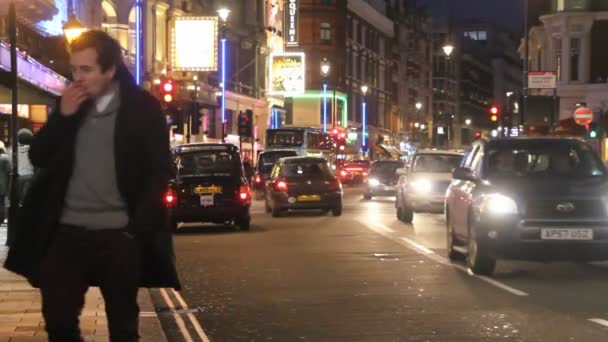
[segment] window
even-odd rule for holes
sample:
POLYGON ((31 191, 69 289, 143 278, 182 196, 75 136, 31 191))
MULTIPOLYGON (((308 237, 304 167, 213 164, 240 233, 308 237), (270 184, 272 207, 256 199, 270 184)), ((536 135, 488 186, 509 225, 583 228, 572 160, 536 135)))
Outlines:
POLYGON ((542 69, 542 63, 543 53, 542 49, 538 49, 536 59, 536 69, 537 71, 541 71, 542 69))
POLYGON ((464 32, 464 36, 469 38, 473 40, 478 40, 483 41, 487 40, 487 32, 485 31, 467 31, 469 32, 464 32))
POLYGON ((328 23, 321 23, 320 28, 320 38, 321 42, 330 42, 331 40, 331 25, 328 23))
POLYGON ((570 59, 570 81, 579 81, 579 66, 580 44, 580 38, 572 38, 570 42, 571 42, 570 59))
POLYGON ((556 10, 559 11, 564 11, 564 0, 557 0, 556 3, 556 10))
POLYGON ((561 38, 554 38, 553 44, 554 48, 556 68, 558 80, 562 81, 561 64, 562 58, 561 60, 562 49, 561 38))

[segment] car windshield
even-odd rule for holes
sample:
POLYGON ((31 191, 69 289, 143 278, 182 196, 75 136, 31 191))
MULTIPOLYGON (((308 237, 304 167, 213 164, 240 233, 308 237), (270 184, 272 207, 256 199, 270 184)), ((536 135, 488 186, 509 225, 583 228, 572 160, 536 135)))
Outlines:
POLYGON ((411 171, 419 173, 421 172, 430 173, 450 173, 453 169, 457 168, 460 164, 462 157, 458 155, 443 154, 420 154, 414 157, 411 171))
POLYGON ((593 150, 588 145, 582 144, 546 142, 537 143, 523 144, 508 146, 498 146, 488 149, 485 156, 487 168, 485 172, 489 178, 506 177, 558 177, 575 178, 595 176, 601 176, 605 175, 605 169, 593 150))
POLYGON ((327 163, 328 162, 314 161, 299 161, 297 162, 291 162, 284 164, 284 165, 281 171, 281 176, 286 178, 297 177, 303 177, 319 179, 330 177, 332 173, 327 163))
POLYGON ((275 164, 280 158, 296 156, 298 154, 294 151, 276 151, 274 152, 265 152, 261 154, 259 158, 258 165, 259 171, 264 172, 269 172, 275 164))
POLYGON ((405 166, 402 163, 398 162, 378 162, 373 165, 371 172, 372 174, 386 176, 390 176, 395 175, 396 170, 405 166))
POLYGON ((188 176, 231 175, 238 173, 239 167, 239 162, 238 155, 234 155, 226 151, 220 151, 214 150, 212 151, 199 151, 179 154, 176 159, 177 171, 180 176, 188 176))

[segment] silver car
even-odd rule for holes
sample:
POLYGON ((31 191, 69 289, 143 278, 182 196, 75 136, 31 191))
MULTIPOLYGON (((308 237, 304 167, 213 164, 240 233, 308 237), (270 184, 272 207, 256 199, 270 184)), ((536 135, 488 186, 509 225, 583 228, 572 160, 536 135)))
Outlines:
POLYGON ((443 213, 446 191, 450 183, 452 176, 452 171, 460 165, 464 154, 459 152, 434 150, 423 150, 415 153, 412 157, 408 168, 396 170, 400 177, 397 186, 397 192, 395 205, 398 219, 403 222, 408 223, 412 222, 414 212, 424 212, 443 213))

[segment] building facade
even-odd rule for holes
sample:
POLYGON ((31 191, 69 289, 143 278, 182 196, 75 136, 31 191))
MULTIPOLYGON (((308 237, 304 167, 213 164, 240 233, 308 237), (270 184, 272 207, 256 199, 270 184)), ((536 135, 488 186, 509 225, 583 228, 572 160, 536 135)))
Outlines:
MULTIPOLYGON (((559 121, 572 121, 573 114, 578 104, 585 103, 598 114, 608 111, 608 101, 606 97, 608 93, 608 52, 605 48, 605 38, 608 33, 608 2, 600 0, 546 0, 540 11, 531 12, 530 15, 539 17, 530 19, 540 24, 530 28, 529 35, 529 54, 528 65, 530 71, 552 71, 557 73, 557 95, 559 99, 559 121)), ((534 95, 548 95, 546 91, 530 89, 530 93, 534 95)), ((523 46, 519 48, 523 58, 523 46)))

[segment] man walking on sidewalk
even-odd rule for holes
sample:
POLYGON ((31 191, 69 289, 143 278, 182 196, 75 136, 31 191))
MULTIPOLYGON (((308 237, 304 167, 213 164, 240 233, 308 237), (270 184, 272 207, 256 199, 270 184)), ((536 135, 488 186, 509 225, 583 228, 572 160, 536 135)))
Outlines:
POLYGON ((123 63, 119 43, 102 31, 87 31, 72 43, 70 63, 74 82, 66 88, 59 106, 48 122, 34 137, 29 153, 32 164, 42 170, 34 179, 25 198, 15 246, 11 246, 5 267, 26 276, 32 285, 41 287, 42 309, 49 340, 60 342, 82 341, 79 326, 79 317, 84 304, 85 294, 89 286, 99 286, 105 302, 111 341, 137 341, 139 308, 137 302, 138 287, 179 287, 173 256, 171 236, 162 197, 171 175, 168 129, 158 101, 137 86, 123 63))

